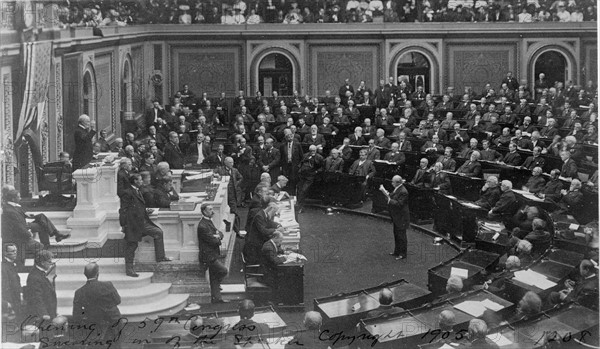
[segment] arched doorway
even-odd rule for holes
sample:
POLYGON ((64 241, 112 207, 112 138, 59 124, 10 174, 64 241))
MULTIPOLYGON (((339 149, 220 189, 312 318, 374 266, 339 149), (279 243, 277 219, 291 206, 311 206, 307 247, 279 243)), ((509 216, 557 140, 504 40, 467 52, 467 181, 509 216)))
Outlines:
POLYGON ((544 73, 549 86, 554 86, 555 82, 560 82, 564 83, 568 78, 568 66, 566 57, 562 53, 552 50, 542 53, 536 60, 534 66, 534 80, 538 78, 540 73, 544 73))
POLYGON ((89 116, 92 123, 96 129, 100 129, 97 124, 96 111, 96 86, 95 77, 91 69, 86 69, 84 73, 83 79, 82 94, 82 114, 86 114, 89 116))
POLYGON ((121 95, 121 107, 124 119, 128 119, 132 118, 133 114, 133 87, 132 83, 133 79, 132 72, 131 62, 128 58, 125 62, 123 67, 121 95))
POLYGON ((293 82, 293 74, 294 74, 292 62, 284 55, 279 53, 271 53, 264 57, 259 63, 258 76, 258 85, 264 96, 270 96, 273 91, 277 91, 280 96, 291 96, 294 89, 293 82))
POLYGON ((432 90, 431 81, 431 66, 429 61, 425 55, 415 51, 411 51, 403 54, 399 57, 397 65, 397 77, 400 77, 404 80, 408 80, 415 91, 418 86, 423 86, 424 92, 429 92, 432 90))

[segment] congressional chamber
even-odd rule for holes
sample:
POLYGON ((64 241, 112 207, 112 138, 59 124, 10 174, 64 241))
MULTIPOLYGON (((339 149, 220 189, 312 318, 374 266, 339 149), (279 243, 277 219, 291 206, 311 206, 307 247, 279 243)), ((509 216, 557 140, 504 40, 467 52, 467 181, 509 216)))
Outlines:
POLYGON ((600 342, 598 311, 598 133, 597 2, 588 0, 566 1, 468 0, 427 1, 331 0, 93 1, 5 1, 2 6, 0 86, 2 211, 2 347, 133 348, 599 348, 600 342))

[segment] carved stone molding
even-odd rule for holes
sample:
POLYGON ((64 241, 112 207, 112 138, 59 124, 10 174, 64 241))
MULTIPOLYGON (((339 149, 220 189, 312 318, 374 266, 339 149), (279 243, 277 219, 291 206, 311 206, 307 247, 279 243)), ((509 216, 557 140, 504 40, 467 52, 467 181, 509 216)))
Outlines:
POLYGON ((64 120, 63 115, 63 102, 62 65, 62 58, 58 57, 55 60, 54 70, 55 72, 54 84, 55 92, 55 103, 56 135, 56 148, 58 153, 62 152, 64 147, 63 138, 63 124, 64 120))
POLYGON ((14 153, 13 130, 13 106, 12 99, 13 93, 12 89, 13 87, 10 69, 5 69, 7 70, 2 72, 2 120, 2 140, 1 138, 0 143, 3 153, 3 157, 0 161, 2 163, 1 174, 3 184, 14 184, 15 180, 14 175, 14 166, 13 159, 14 153))

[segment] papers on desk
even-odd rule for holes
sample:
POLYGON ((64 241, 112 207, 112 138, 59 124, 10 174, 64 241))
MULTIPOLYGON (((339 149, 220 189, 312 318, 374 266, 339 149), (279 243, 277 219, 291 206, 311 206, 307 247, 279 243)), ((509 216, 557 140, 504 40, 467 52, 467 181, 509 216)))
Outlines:
POLYGON ((456 200, 458 199, 454 196, 448 195, 445 196, 450 199, 456 200))
POLYGON ((454 306, 454 308, 463 311, 463 312, 475 317, 478 317, 482 315, 487 308, 495 312, 501 310, 505 307, 497 303, 488 299, 486 299, 482 301, 465 301, 454 306))
POLYGON ((451 267, 450 276, 455 275, 464 279, 467 279, 468 277, 468 270, 466 269, 461 268, 451 267))
POLYGON ((207 196, 207 193, 205 192, 188 192, 184 193, 180 193, 178 194, 180 198, 186 198, 199 197, 203 197, 207 196))
POLYGON ((573 230, 574 231, 578 230, 580 226, 577 224, 570 224, 568 228, 569 230, 573 230))
POLYGON ((481 207, 473 203, 469 202, 461 202, 462 205, 467 207, 470 208, 477 209, 481 209, 481 207))
POLYGON ((279 193, 276 198, 277 201, 281 201, 282 200, 290 197, 288 193, 284 191, 283 191, 279 192, 279 193))
POLYGON ((500 333, 496 333, 494 334, 490 334, 486 336, 486 337, 500 347, 512 345, 514 343, 513 342, 500 333))
POLYGON ((451 346, 453 345, 457 346, 460 344, 451 343, 453 344, 451 345, 449 344, 448 343, 444 343, 441 347, 438 348, 441 349, 454 349, 454 346, 451 346))
POLYGON ((377 163, 382 163, 390 165, 394 165, 396 164, 395 162, 391 162, 386 160, 373 160, 377 163))
POLYGON ((211 172, 201 173, 193 175, 190 175, 186 176, 186 180, 194 180, 201 179, 212 178, 213 175, 212 170, 211 172))
POLYGON ((283 263, 285 264, 298 261, 307 261, 307 259, 304 255, 294 252, 292 252, 286 255, 286 261, 283 263))
POLYGON ((496 222, 483 222, 482 225, 483 228, 494 231, 500 231, 504 229, 505 227, 502 223, 496 222))
POLYGON ((548 289, 557 285, 557 284, 547 279, 547 277, 542 274, 536 272, 529 269, 525 270, 519 271, 514 272, 514 279, 522 283, 539 288, 543 290, 548 289))
POLYGON ((513 189, 514 192, 521 195, 530 200, 538 202, 543 202, 544 200, 540 198, 533 194, 526 191, 521 190, 517 190, 513 189))

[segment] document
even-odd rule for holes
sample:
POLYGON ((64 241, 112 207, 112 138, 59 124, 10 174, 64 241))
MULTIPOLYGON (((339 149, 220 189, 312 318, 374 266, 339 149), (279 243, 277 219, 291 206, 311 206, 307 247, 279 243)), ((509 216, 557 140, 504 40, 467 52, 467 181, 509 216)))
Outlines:
POLYGON ((179 193, 179 197, 182 198, 198 197, 202 197, 207 196, 207 193, 205 192, 187 192, 185 193, 179 193))
POLYGON ((478 301, 465 301, 454 306, 454 308, 459 310, 474 317, 478 317, 482 315, 487 308, 478 301))
POLYGON ((473 203, 467 202, 461 202, 462 205, 467 207, 476 209, 480 209, 481 207, 473 203))
POLYGON ((499 311, 503 309, 505 307, 489 299, 484 299, 486 300, 481 301, 481 304, 487 308, 493 311, 499 311))
POLYGON ((569 226, 569 230, 571 230, 575 231, 579 229, 579 225, 577 224, 570 224, 569 226))
POLYGON ((513 342, 501 334, 500 333, 496 333, 494 334, 490 334, 486 336, 486 337, 492 341, 497 345, 500 347, 512 345, 514 343, 513 342))
POLYGON ((466 269, 461 268, 451 267, 450 276, 455 275, 460 277, 464 279, 467 279, 468 277, 468 270, 466 269))
POLYGON ((515 274, 514 279, 525 284, 539 288, 545 290, 555 286, 557 284, 549 280, 544 275, 528 269, 522 271, 518 271, 513 274, 515 274))

